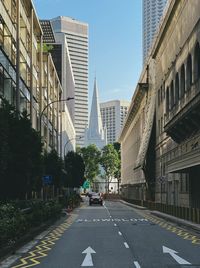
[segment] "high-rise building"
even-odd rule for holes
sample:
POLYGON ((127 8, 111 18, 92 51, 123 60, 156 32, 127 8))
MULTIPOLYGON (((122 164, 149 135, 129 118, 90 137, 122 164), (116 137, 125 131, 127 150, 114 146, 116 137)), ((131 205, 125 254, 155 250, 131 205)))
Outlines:
POLYGON ((143 64, 144 64, 153 40, 159 24, 160 18, 162 17, 163 11, 165 7, 168 0, 143 0, 143 11, 142 9, 143 15, 143 64))
POLYGON ((104 127, 106 127, 107 131, 107 141, 108 143, 112 143, 116 142, 118 138, 124 123, 128 110, 128 109, 130 102, 128 101, 116 100, 112 100, 114 101, 103 102, 105 103, 100 103, 100 107, 102 122, 104 127))
POLYGON ((84 135, 85 128, 88 123, 88 24, 76 20, 68 17, 64 17, 60 16, 51 20, 54 31, 56 42, 58 44, 62 44, 62 85, 65 90, 66 87, 65 97, 74 97, 74 102, 67 102, 68 108, 70 113, 75 127, 76 133, 76 137, 77 145, 83 146, 83 140, 79 138, 84 135), (69 80, 70 82, 72 86, 69 87, 69 80))
MULTIPOLYGON (((61 117, 59 100, 63 91, 51 54, 41 49, 44 45, 44 32, 43 32, 33 4, 31 0, 22 0, 16 1, 4 0, 0 0, 0 99, 5 98, 8 102, 16 107, 17 111, 21 112, 25 111, 30 119, 31 124, 33 128, 40 132, 44 147, 48 152, 55 148, 62 157, 61 139, 62 141, 61 124, 61 117)), ((46 29, 49 34, 50 43, 54 41, 51 25, 46 24, 46 29)), ((71 122, 66 119, 67 131, 71 122)), ((72 129, 73 132, 73 124, 72 129)))
POLYGON ((75 150, 76 144, 75 139, 76 141, 76 135, 74 127, 73 117, 74 113, 74 103, 73 99, 66 100, 68 97, 74 97, 74 89, 75 87, 73 77, 72 68, 70 68, 69 59, 67 52, 66 54, 67 49, 67 45, 61 44, 55 42, 55 37, 50 20, 40 20, 41 25, 43 33, 43 41, 45 45, 44 49, 50 52, 49 54, 51 55, 57 72, 57 77, 62 84, 62 92, 59 96, 59 100, 64 100, 66 101, 60 101, 60 121, 61 119, 60 130, 61 134, 60 141, 60 149, 61 155, 63 158, 68 151, 75 150))

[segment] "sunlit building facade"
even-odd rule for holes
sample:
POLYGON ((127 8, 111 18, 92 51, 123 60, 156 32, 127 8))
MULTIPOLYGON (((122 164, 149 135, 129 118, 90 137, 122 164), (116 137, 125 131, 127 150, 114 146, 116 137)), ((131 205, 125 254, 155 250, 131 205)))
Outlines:
POLYGON ((62 72, 61 70, 62 78, 62 84, 64 91, 64 96, 74 96, 74 102, 67 103, 67 105, 73 121, 76 133, 76 139, 77 145, 83 146, 84 142, 80 137, 84 136, 85 127, 87 126, 88 122, 88 24, 76 20, 68 17, 61 17, 63 16, 52 19, 51 21, 54 32, 55 33, 56 43, 62 45, 62 72))
POLYGON ((60 143, 62 133, 60 133, 61 127, 62 116, 60 112, 60 106, 59 102, 63 92, 51 54, 48 51, 44 52, 43 36, 43 32, 31 0, 0 0, 0 96, 8 100, 20 112, 26 111, 30 119, 33 128, 41 132, 45 150, 49 151, 54 148, 61 154, 62 149, 60 143))
MULTIPOLYGON (((140 200, 142 205, 145 200, 157 203, 165 204, 168 208, 183 207, 195 209, 200 207, 200 182, 199 178, 200 170, 200 94, 200 0, 188 0, 177 1, 169 0, 165 16, 157 34, 157 38, 151 50, 142 72, 132 99, 131 103, 124 127, 120 136, 122 167, 121 165, 122 183, 122 194, 126 199, 140 200)), ((191 216, 188 212, 187 216, 181 215, 181 217, 192 220, 191 216)), ((168 210, 167 213, 173 213, 172 210, 168 210)))
POLYGON ((118 100, 112 100, 114 101, 103 102, 105 103, 100 103, 100 109, 102 121, 103 126, 106 127, 107 131, 107 141, 108 143, 112 143, 117 142, 117 141, 125 120, 130 102, 126 101, 118 100))

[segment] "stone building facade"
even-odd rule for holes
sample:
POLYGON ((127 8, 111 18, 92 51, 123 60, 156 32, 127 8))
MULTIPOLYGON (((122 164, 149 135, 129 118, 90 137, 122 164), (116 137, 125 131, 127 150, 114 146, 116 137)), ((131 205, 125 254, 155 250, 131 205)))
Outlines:
POLYGON ((145 85, 142 74, 132 100, 125 126, 121 135, 120 140, 122 147, 122 185, 124 196, 134 199, 146 199, 155 200, 156 202, 169 204, 177 206, 196 207, 200 208, 200 182, 199 178, 200 172, 200 59, 200 1, 196 0, 171 0, 168 5, 168 9, 158 31, 146 66, 144 66, 143 74, 148 71, 145 85), (149 101, 152 108, 148 110, 148 105, 145 106, 144 126, 142 129, 143 136, 138 139, 137 147, 135 142, 136 136, 140 136, 138 132, 138 127, 133 123, 136 118, 142 117, 141 111, 144 103, 149 101), (126 148, 132 148, 135 145, 137 149, 130 152, 129 159, 126 155, 126 148), (138 104, 137 100, 144 86, 146 90, 138 104), (127 157, 130 163, 130 174, 128 181, 127 167, 127 157), (132 110, 138 106, 139 108, 132 119, 132 110), (136 170, 141 168, 141 175, 136 176, 136 170), (138 178, 142 181, 138 185, 138 178), (133 194, 134 190, 138 194, 133 194))

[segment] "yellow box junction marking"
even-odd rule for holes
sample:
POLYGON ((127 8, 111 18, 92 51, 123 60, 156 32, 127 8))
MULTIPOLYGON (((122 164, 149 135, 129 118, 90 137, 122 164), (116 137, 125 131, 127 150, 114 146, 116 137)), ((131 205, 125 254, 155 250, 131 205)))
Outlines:
POLYGON ((32 267, 37 265, 40 264, 40 259, 47 256, 49 251, 51 250, 57 240, 59 240, 63 233, 68 229, 78 216, 79 215, 73 214, 69 216, 70 217, 57 227, 53 230, 46 236, 42 239, 38 245, 33 248, 35 249, 28 252, 28 256, 25 257, 20 259, 20 264, 18 264, 12 267, 13 268, 23 268, 32 267))

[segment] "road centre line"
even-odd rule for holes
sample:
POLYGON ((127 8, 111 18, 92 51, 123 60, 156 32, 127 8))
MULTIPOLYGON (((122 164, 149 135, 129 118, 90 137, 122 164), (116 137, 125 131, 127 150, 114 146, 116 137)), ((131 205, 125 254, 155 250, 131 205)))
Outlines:
POLYGON ((114 226, 117 226, 117 224, 114 224, 114 226))
POLYGON ((128 246, 127 242, 124 242, 125 247, 128 248, 129 248, 129 244, 128 246))
POLYGON ((141 268, 141 267, 137 261, 134 261, 134 264, 136 268, 141 268))
POLYGON ((112 217, 107 207, 106 206, 105 204, 104 206, 106 210, 107 210, 108 214, 110 217, 111 219, 112 217))
POLYGON ((121 236, 122 236, 122 234, 119 230, 118 234, 121 236))

